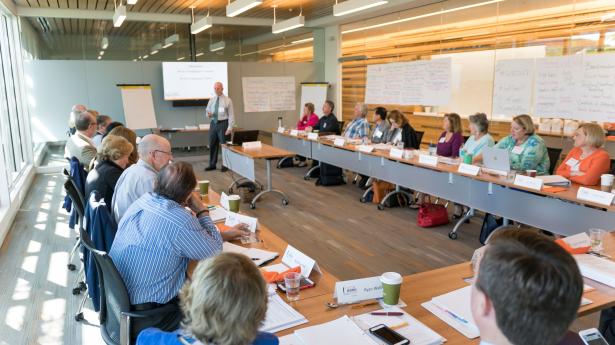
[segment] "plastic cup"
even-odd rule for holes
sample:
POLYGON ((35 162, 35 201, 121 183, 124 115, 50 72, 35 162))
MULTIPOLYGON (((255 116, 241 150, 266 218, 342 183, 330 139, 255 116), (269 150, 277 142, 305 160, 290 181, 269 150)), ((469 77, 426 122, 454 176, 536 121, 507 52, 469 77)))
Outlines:
POLYGON ((604 191, 608 192, 611 191, 611 188, 615 179, 615 176, 611 174, 605 174, 601 175, 601 190, 604 191))
POLYGON ((208 192, 210 181, 208 180, 200 180, 202 181, 198 181, 198 185, 200 193, 203 196, 208 194, 208 192))
POLYGON ((398 273, 394 272, 386 272, 381 275, 380 279, 382 284, 383 290, 383 295, 384 303, 391 306, 399 304, 399 300, 401 285, 403 280, 402 276, 398 273))
POLYGON ((606 231, 602 229, 591 228, 593 229, 589 229, 589 234, 592 251, 596 253, 600 253, 604 250, 603 243, 604 236, 606 233, 606 231))
POLYGON ((241 197, 238 195, 231 195, 229 196, 228 197, 229 207, 229 211, 237 213, 238 212, 239 212, 240 207, 240 203, 241 197))
POLYGON ((299 300, 300 294, 300 288, 301 274, 297 272, 289 272, 285 274, 284 279, 285 286, 287 299, 290 302, 299 300))
POLYGON ((465 153, 463 157, 463 162, 466 164, 472 164, 473 159, 473 155, 470 153, 465 153))
POLYGON ((537 170, 526 170, 526 172, 527 176, 532 177, 536 177, 537 175, 537 170))

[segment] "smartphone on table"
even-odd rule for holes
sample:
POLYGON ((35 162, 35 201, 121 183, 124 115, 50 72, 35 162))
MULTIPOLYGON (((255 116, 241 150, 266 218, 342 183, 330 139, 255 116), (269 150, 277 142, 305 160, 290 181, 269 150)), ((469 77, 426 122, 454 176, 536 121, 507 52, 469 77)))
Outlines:
POLYGON ((609 344, 604 338, 600 332, 595 328, 593 328, 589 329, 583 330, 579 332, 579 335, 583 341, 586 345, 609 345, 609 344))
POLYGON ((403 345, 410 344, 410 341, 406 338, 392 329, 387 326, 383 324, 380 324, 369 328, 369 332, 384 342, 389 345, 403 345))

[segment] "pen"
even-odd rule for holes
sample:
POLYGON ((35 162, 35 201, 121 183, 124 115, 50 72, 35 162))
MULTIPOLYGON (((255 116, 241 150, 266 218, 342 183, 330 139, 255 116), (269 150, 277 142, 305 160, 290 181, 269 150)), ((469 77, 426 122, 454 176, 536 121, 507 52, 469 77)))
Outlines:
POLYGON ((253 261, 261 260, 259 258, 251 258, 252 262, 253 261))
POLYGON ((373 315, 386 316, 401 316, 405 313, 399 312, 372 312, 369 314, 373 315))
POLYGON ((459 321, 465 324, 469 324, 469 322, 463 318, 458 316, 451 312, 447 310, 444 310, 447 314, 458 321, 459 321))

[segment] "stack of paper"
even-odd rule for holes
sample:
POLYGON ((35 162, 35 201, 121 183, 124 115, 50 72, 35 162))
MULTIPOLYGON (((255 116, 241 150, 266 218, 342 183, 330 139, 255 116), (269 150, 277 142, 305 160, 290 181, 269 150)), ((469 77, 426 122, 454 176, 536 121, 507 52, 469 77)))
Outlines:
POLYGON ((282 300, 282 298, 275 292, 269 295, 268 302, 268 306, 265 321, 259 330, 263 332, 267 332, 274 333, 309 322, 306 318, 282 300))
POLYGON ((256 248, 248 248, 236 245, 228 242, 223 242, 223 252, 230 252, 242 254, 247 256, 251 258, 254 263, 258 266, 260 266, 278 257, 278 253, 264 250, 256 248))
POLYGON ((304 345, 340 344, 367 345, 379 345, 374 340, 361 329, 361 328, 346 315, 338 319, 318 325, 297 330, 294 334, 297 339, 304 345))
MULTIPOLYGON (((371 313, 366 313, 353 318, 356 324, 367 333, 370 328, 377 325, 382 324, 392 328, 410 341, 411 345, 438 345, 443 343, 447 340, 401 309, 397 307, 382 309, 381 312, 402 312, 403 316, 387 316, 371 315, 371 313), (404 324, 407 324, 399 329, 398 326, 404 324)), ((370 336, 379 344, 385 344, 374 336, 370 336)))
POLYGON ((220 207, 215 207, 209 210, 209 216, 212 220, 215 223, 223 221, 225 221, 227 217, 227 212, 224 208, 220 207))
POLYGON ((472 316, 471 309, 471 285, 440 296, 434 297, 431 301, 423 303, 422 306, 467 337, 471 339, 478 337, 480 333, 472 316))
POLYGON ((550 175, 546 176, 539 176, 536 178, 543 180, 543 184, 545 185, 552 186, 569 186, 571 182, 567 179, 561 176, 557 175, 550 175))
POLYGON ((605 258, 601 258, 590 254, 582 254, 578 255, 573 255, 583 276, 609 286, 615 287, 615 262, 605 258))

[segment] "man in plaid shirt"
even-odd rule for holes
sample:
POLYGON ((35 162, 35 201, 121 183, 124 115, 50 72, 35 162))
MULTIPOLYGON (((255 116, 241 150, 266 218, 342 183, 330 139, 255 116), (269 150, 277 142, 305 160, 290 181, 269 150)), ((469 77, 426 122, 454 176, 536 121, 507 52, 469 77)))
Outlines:
POLYGON ((369 122, 366 119, 368 109, 366 103, 356 103, 354 110, 354 119, 349 123, 344 132, 343 136, 350 139, 360 139, 368 137, 370 128, 369 122))

